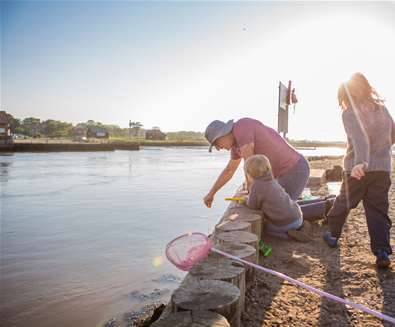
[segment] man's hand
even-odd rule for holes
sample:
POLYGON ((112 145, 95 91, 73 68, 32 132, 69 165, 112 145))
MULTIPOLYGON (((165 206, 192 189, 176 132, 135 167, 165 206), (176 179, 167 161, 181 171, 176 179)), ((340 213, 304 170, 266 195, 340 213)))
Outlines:
POLYGON ((365 176, 365 170, 366 164, 364 163, 360 164, 358 164, 354 166, 351 172, 351 177, 356 178, 358 180, 365 176))
POLYGON ((219 190, 231 179, 238 167, 241 160, 242 159, 235 159, 237 160, 230 159, 227 165, 220 175, 217 179, 215 183, 212 187, 209 192, 203 199, 204 202, 207 207, 210 208, 214 199, 214 196, 218 190, 219 190))
POLYGON ((214 199, 214 195, 213 195, 210 193, 208 193, 203 199, 203 200, 205 204, 208 208, 211 208, 212 203, 214 199))

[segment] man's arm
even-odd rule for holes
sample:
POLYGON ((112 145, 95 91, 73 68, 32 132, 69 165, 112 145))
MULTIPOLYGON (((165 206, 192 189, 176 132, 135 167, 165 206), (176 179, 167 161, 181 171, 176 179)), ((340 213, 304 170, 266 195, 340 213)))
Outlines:
MULTIPOLYGON (((254 143, 250 143, 245 145, 240 148, 241 157, 244 159, 244 163, 250 156, 254 155, 254 143)), ((247 191, 249 192, 251 185, 248 179, 246 178, 245 184, 246 182, 247 191)))
POLYGON ((237 159, 235 160, 231 159, 228 163, 224 170, 221 173, 214 184, 209 192, 204 198, 204 202, 206 206, 210 208, 214 198, 214 196, 217 192, 219 190, 232 178, 238 167, 240 163, 241 159, 237 159))
POLYGON ((240 148, 241 157, 245 160, 247 160, 250 156, 254 155, 254 143, 250 143, 245 145, 240 148))

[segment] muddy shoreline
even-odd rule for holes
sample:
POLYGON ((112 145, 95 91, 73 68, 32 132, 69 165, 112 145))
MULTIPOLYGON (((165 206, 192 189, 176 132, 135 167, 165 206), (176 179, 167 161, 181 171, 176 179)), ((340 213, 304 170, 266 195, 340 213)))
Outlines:
MULTIPOLYGON (((310 232, 311 241, 307 243, 282 240, 265 236, 263 240, 273 246, 273 254, 261 260, 260 264, 330 293, 364 305, 391 316, 395 316, 395 272, 393 267, 384 271, 376 269, 373 256, 370 251, 369 240, 362 204, 351 211, 338 249, 329 249, 322 240, 322 234, 327 228, 325 220, 311 223, 310 232)), ((391 324, 383 323, 377 318, 319 297, 303 289, 296 287, 273 276, 257 272, 255 281, 246 294, 246 311, 242 317, 243 326, 251 327, 274 326, 389 326, 391 324)), ((164 303, 153 302, 140 311, 132 311, 124 314, 123 319, 109 320, 103 327, 148 326, 159 316, 164 307, 164 303)), ((342 157, 323 157, 319 158, 309 158, 311 169, 328 169, 342 164, 342 157)), ((390 189, 390 218, 395 217, 395 185, 390 189)), ((317 190, 313 191, 313 195, 328 195, 327 187, 324 186, 317 190)), ((395 245, 395 232, 391 231, 391 243, 395 245)), ((395 180, 395 169, 392 170, 392 180, 395 180)))

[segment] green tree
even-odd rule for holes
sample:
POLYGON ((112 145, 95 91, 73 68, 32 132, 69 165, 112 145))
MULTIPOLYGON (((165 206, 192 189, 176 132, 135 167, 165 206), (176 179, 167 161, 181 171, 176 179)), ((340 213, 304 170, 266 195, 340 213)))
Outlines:
POLYGON ((135 127, 139 128, 143 127, 143 124, 140 122, 131 122, 130 125, 130 127, 135 128, 135 127))
POLYGON ((168 140, 181 141, 205 141, 205 137, 204 137, 203 133, 199 132, 189 131, 180 131, 178 132, 168 132, 167 135, 168 140))
POLYGON ((103 127, 107 129, 107 130, 113 138, 114 137, 123 137, 127 135, 127 130, 123 129, 117 125, 103 125, 103 127))
POLYGON ((64 137, 71 136, 71 132, 73 127, 74 126, 70 123, 59 121, 51 120, 47 120, 41 123, 41 129, 44 135, 48 137, 64 137))
POLYGON ((12 115, 7 113, 8 114, 6 114, 9 120, 10 124, 11 131, 14 133, 17 133, 17 131, 21 125, 21 120, 13 117, 12 115))
POLYGON ((23 133, 29 136, 36 136, 40 134, 40 119, 38 118, 33 117, 29 117, 24 119, 23 119, 22 123, 23 127, 23 133))
POLYGON ((140 133, 139 134, 141 127, 142 129, 143 125, 141 122, 135 121, 137 122, 130 122, 129 125, 129 133, 128 131, 129 136, 138 137, 140 133))

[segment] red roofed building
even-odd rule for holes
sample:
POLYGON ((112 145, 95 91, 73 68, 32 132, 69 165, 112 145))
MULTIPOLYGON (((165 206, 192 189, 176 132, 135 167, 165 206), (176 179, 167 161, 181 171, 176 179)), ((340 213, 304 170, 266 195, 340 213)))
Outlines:
POLYGON ((3 145, 8 145, 13 143, 13 141, 11 131, 9 118, 5 111, 0 111, 0 146, 3 145))

